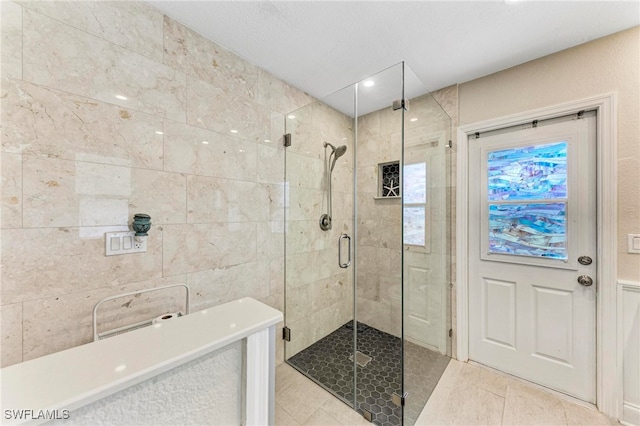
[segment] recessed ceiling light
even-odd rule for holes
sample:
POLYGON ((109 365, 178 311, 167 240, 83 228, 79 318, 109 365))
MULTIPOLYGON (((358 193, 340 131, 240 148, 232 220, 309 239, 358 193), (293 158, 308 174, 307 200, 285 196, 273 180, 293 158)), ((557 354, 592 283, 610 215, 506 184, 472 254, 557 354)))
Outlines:
POLYGON ((244 153, 246 151, 242 149, 239 149, 240 154, 241 153, 244 153))
POLYGON ((120 95, 115 95, 116 98, 122 100, 127 100, 128 98, 126 96, 120 95))
POLYGON ((114 371, 117 372, 121 372, 125 370, 126 369, 126 365, 122 364, 124 365, 120 365, 116 367, 115 367, 114 371))
POLYGON ((204 141, 203 139, 202 144, 209 144, 209 142, 205 140, 204 141))
POLYGON ((237 130, 233 129, 229 131, 232 133, 236 134, 239 132, 237 130))
POLYGON ((155 133, 159 135, 163 135, 163 132, 161 131, 155 131, 155 133))
POLYGON ((370 87, 374 86, 375 82, 372 80, 368 80, 363 83, 363 85, 366 87, 370 87))
POLYGON ((294 119, 296 118, 295 115, 291 114, 290 114, 286 117, 289 119, 294 119))
POLYGON ((272 141, 268 139, 265 139, 264 142, 269 143, 272 141))
POLYGON ((414 117, 409 120, 412 122, 419 121, 417 120, 419 119, 414 117))

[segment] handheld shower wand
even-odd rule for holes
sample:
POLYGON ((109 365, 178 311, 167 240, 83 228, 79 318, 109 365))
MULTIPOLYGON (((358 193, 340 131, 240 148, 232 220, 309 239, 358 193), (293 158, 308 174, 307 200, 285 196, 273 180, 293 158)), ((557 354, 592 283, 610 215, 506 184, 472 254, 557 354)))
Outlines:
POLYGON ((331 183, 332 181, 331 176, 337 159, 346 153, 347 147, 344 145, 337 147, 325 141, 323 145, 325 149, 325 156, 327 146, 331 147, 332 151, 329 156, 326 166, 330 163, 331 164, 326 174, 327 180, 327 213, 321 215, 319 223, 322 230, 328 230, 332 229, 332 191, 331 183), (331 159, 333 155, 333 162, 331 159))

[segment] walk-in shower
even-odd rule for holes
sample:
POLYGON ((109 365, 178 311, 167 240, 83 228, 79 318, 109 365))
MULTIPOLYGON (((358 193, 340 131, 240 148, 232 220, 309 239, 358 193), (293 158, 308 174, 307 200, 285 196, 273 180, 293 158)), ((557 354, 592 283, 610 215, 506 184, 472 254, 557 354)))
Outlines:
POLYGON ((320 228, 324 231, 330 230, 332 227, 332 173, 337 159, 346 153, 347 149, 346 145, 342 145, 336 148, 335 146, 328 142, 324 142, 323 145, 325 149, 325 158, 326 156, 326 148, 330 147, 332 151, 329 155, 328 159, 325 160, 325 170, 327 194, 327 212, 322 214, 319 221, 320 228))
POLYGON ((451 119, 404 64, 399 64, 289 114, 285 125, 291 144, 286 147, 285 218, 285 357, 288 363, 378 425, 414 424, 448 362, 451 351, 450 327, 451 234, 451 119))

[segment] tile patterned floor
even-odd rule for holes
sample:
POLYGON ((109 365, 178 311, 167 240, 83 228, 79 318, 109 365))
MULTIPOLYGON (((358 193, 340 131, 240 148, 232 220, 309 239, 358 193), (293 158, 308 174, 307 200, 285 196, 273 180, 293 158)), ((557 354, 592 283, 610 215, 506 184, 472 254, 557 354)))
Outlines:
MULTIPOLYGON (((619 424, 591 408, 584 407, 526 383, 484 368, 451 360, 423 411, 418 418, 416 424, 421 426, 434 425, 553 425, 610 426, 619 424)), ((276 371, 276 426, 318 425, 323 426, 363 426, 372 424, 345 404, 287 364, 281 364, 276 371)))
MULTIPOLYGON (((363 327, 359 324, 357 351, 372 358, 366 366, 357 366, 357 382, 356 403, 357 411, 361 413, 366 410, 372 413, 374 424, 381 426, 400 426, 402 414, 401 408, 392 403, 393 393, 401 394, 402 357, 401 352, 401 342, 399 338, 368 326, 363 327)), ((350 358, 353 352, 353 330, 348 322, 329 335, 289 359, 289 363, 295 368, 309 376, 312 380, 324 386, 345 403, 353 402, 353 362, 350 358)), ((406 341, 405 390, 409 395, 405 409, 405 425, 413 425, 449 362, 448 357, 406 341)))

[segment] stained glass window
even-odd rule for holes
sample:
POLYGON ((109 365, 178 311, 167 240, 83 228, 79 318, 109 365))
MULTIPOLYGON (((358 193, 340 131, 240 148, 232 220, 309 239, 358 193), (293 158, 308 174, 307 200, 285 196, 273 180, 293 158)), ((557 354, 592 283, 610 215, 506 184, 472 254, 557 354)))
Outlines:
POLYGON ((566 222, 567 200, 567 159, 568 141, 494 151, 488 153, 487 166, 489 253, 542 257, 567 260, 567 226, 566 222))
POLYGON ((558 198, 566 198, 567 192, 567 141, 557 143, 517 148, 490 152, 488 156, 488 195, 489 201, 507 200, 524 200, 558 198))
POLYGON ((489 204, 489 246, 490 252, 495 253, 532 256, 562 259, 566 259, 566 203, 539 203, 533 204, 516 203, 512 204, 489 204))

